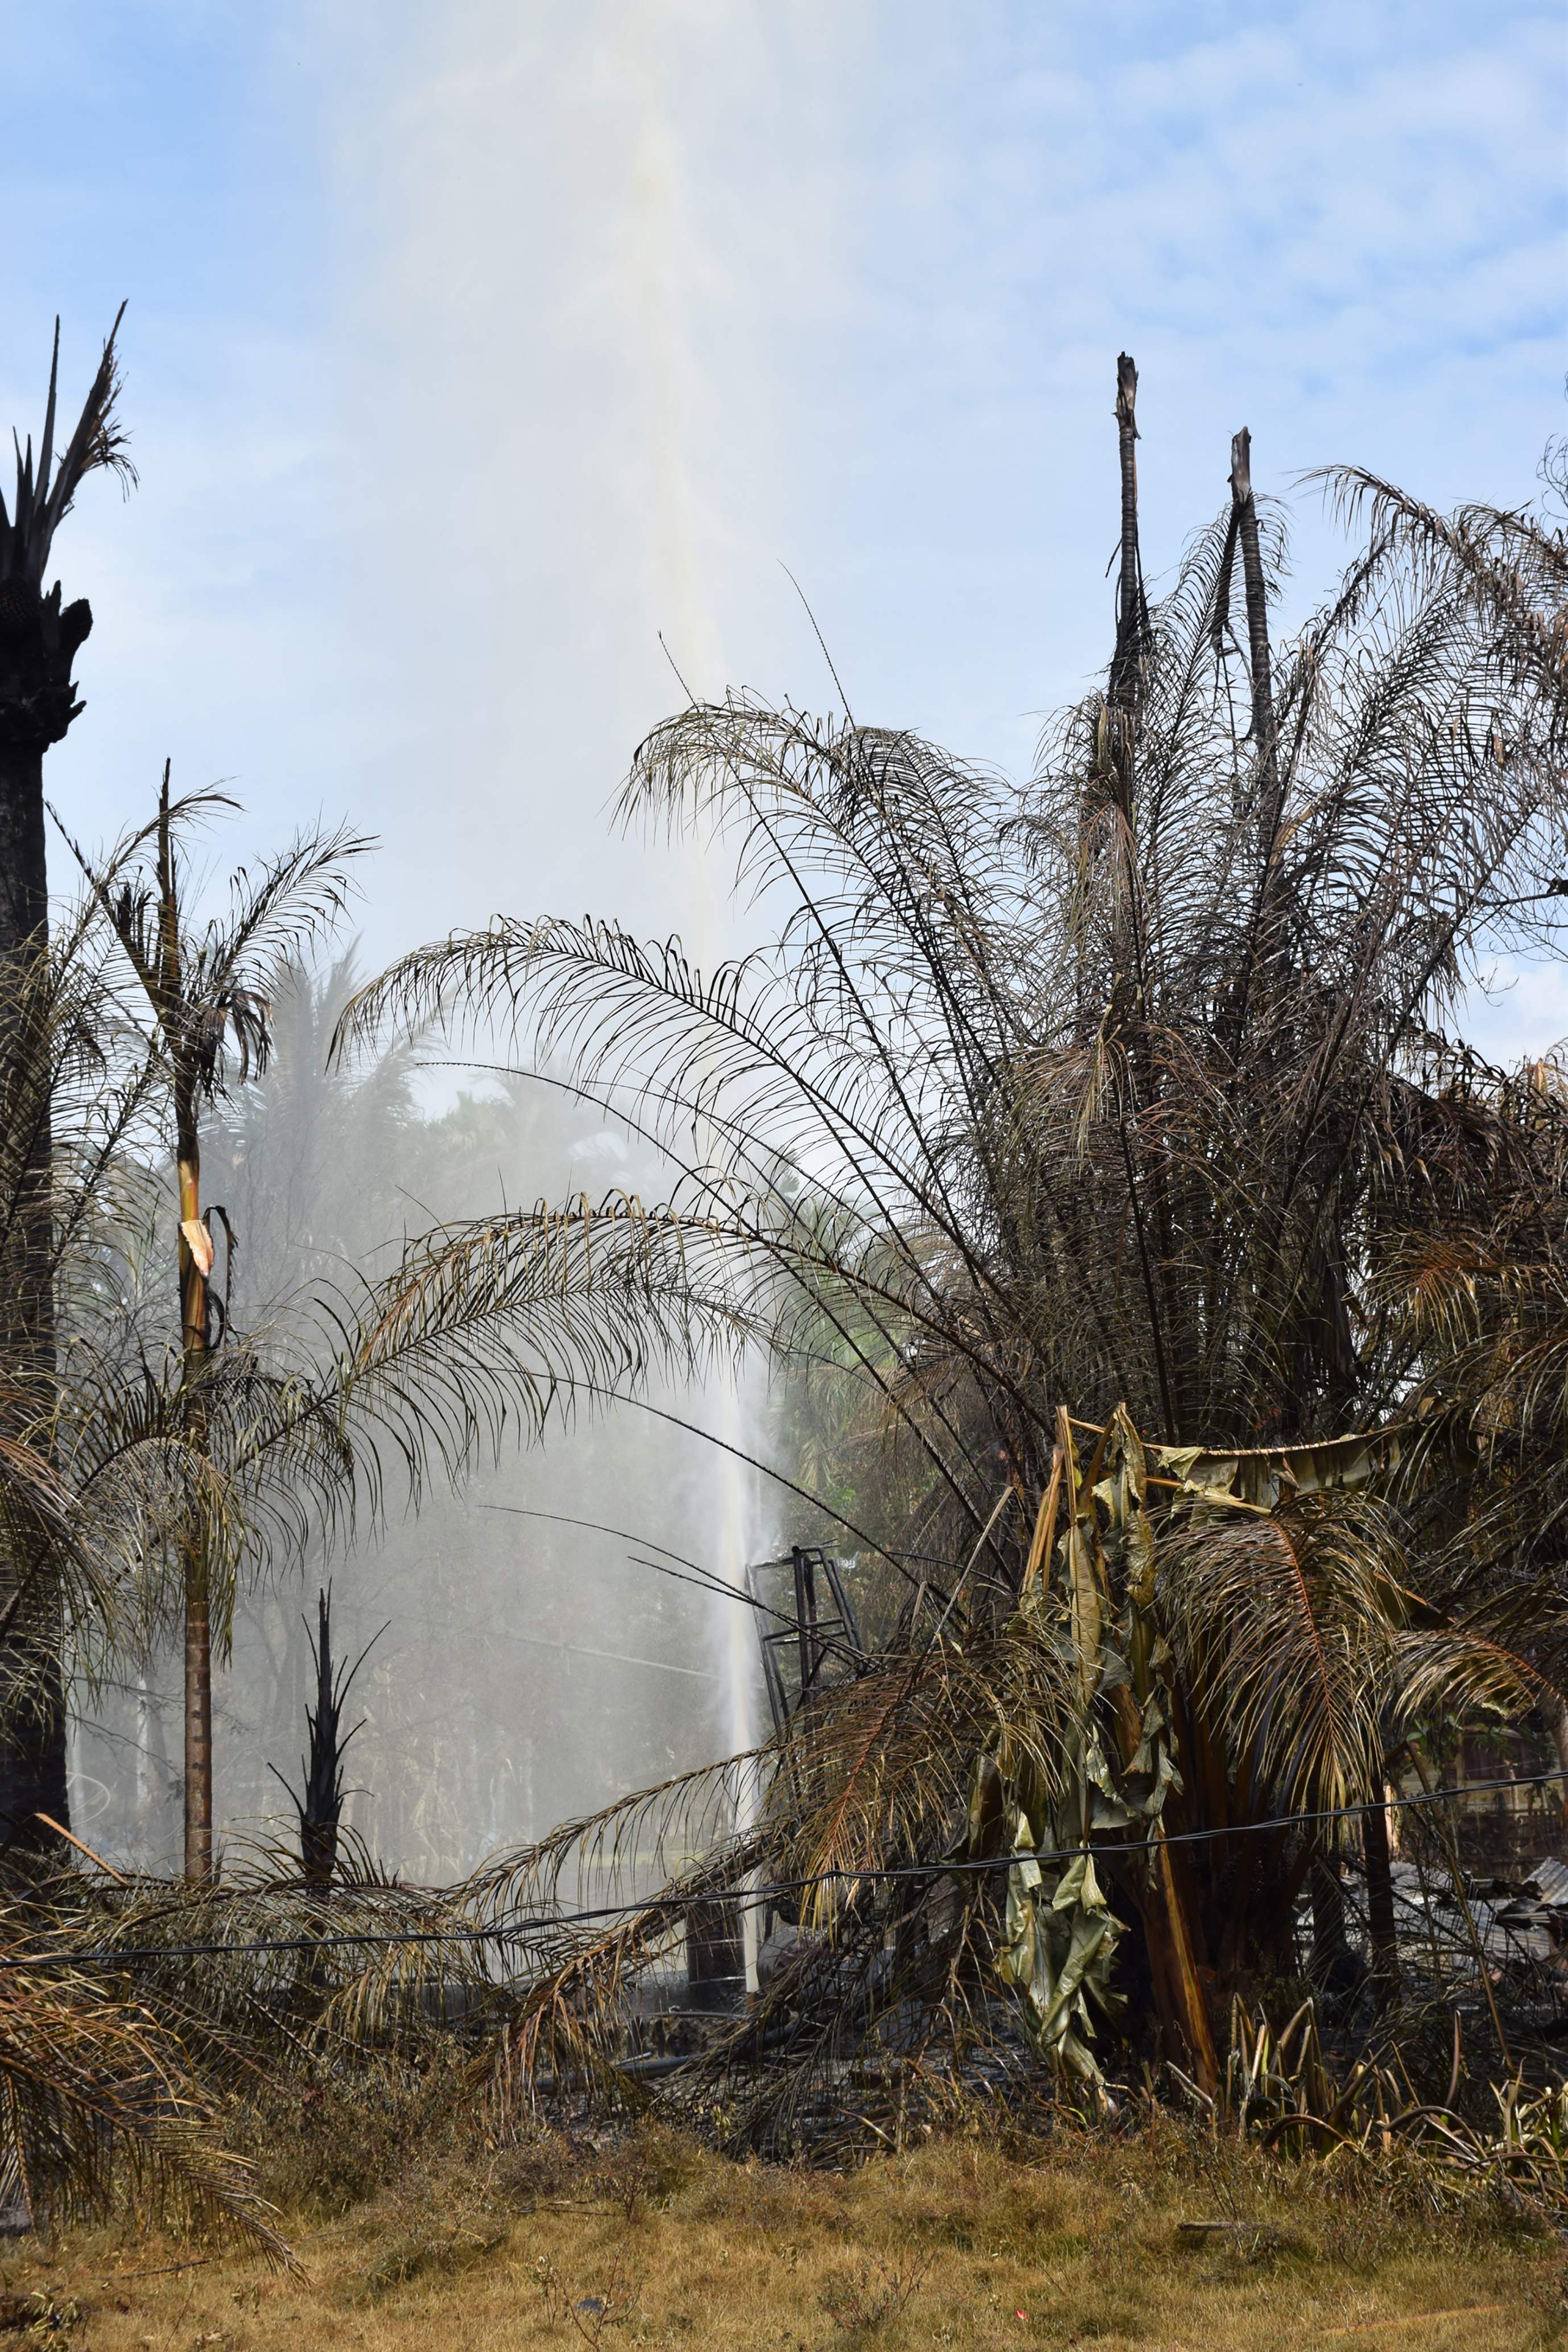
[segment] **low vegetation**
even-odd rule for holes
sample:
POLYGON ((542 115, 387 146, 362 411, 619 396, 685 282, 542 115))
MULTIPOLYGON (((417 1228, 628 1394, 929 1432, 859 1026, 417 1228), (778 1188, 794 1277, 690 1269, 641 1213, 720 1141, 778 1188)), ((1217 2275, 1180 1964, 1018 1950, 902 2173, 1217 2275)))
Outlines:
POLYGON ((1414 2183, 1390 2179, 1374 2195, 1260 2158, 1153 2109, 1110 2142, 1060 2133, 1004 2145, 984 2126, 838 2173, 734 2164, 661 2134, 588 2144, 545 2137, 507 2152, 444 2153, 344 2211, 318 2200, 288 2221, 299 2268, 270 2273, 200 2244, 73 2236, 0 2263, 0 2290, 69 2341, 78 2318, 94 2352, 223 2344, 259 2352, 294 2352, 300 2345, 468 2347, 682 2346, 689 2352, 828 2352, 833 2346, 1099 2348, 1117 2352, 1297 2352, 1303 2347, 1417 2345, 1426 2352, 1528 2352, 1568 2342, 1568 2269, 1560 2240, 1491 2197, 1433 2212, 1414 2183))

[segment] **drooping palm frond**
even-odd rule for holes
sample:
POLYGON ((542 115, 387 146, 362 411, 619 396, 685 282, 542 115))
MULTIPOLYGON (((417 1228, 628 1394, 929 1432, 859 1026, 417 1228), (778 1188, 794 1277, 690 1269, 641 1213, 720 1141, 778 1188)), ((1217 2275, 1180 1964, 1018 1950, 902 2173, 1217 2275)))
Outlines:
POLYGON ((1423 1226, 1400 1233, 1376 1266, 1371 1295, 1408 1349, 1420 1406, 1420 1439, 1405 1471, 1405 1506, 1420 1532, 1426 1586, 1499 1643, 1500 1673, 1543 1677, 1549 1712, 1568 1670, 1568 1494, 1563 1445, 1568 1413, 1568 1118, 1561 1072, 1550 1062, 1529 1064, 1513 1076, 1484 1072, 1476 1083, 1482 1108, 1510 1134, 1510 1151, 1492 1167, 1489 1183, 1448 1197, 1423 1226))
POLYGON ((248 1341, 237 1340, 205 1363, 199 1382, 185 1381, 172 1350, 158 1361, 78 1346, 53 1436, 93 1535, 102 1570, 118 1580, 118 1609, 85 1614, 72 1625, 74 1653, 88 1677, 110 1662, 145 1654, 177 1607, 183 1547, 199 1541, 209 1570, 214 1620, 223 1640, 241 1586, 300 1560, 313 1541, 333 1530, 353 1488, 356 1464, 335 1412, 314 1385, 310 1364, 268 1358, 248 1341))
POLYGON ((550 1420, 658 1377, 689 1377, 704 1368, 732 1366, 751 1332, 750 1303, 734 1279, 715 1223, 617 1192, 595 1203, 586 1197, 431 1231, 408 1244, 399 1264, 351 1307, 323 1310, 334 1346, 328 1383, 366 1470, 375 1475, 384 1444, 398 1454, 416 1498, 434 1462, 454 1477, 513 1423, 525 1438, 537 1438, 550 1420))
POLYGON ((1383 1717, 1388 1706, 1403 1610, 1405 1559, 1385 1510, 1369 1497, 1324 1496, 1261 1514, 1199 1507, 1186 1517, 1163 1558, 1163 1597, 1186 1687, 1232 1757, 1275 1811, 1310 1810, 1352 1803, 1377 1781, 1384 1750, 1383 1717))
POLYGON ((1503 672, 1525 684, 1554 717, 1553 740, 1560 740, 1563 714, 1568 708, 1568 538, 1562 526, 1525 509, 1505 509, 1473 501, 1446 515, 1364 468, 1344 466, 1319 468, 1307 478, 1321 483, 1331 504, 1348 521, 1368 520, 1384 566, 1405 561, 1458 591, 1476 614, 1503 672))
POLYGON ((494 1992, 505 1948, 494 1936, 475 1935, 476 1917, 458 1891, 409 1885, 378 1867, 351 1833, 343 1833, 334 1883, 327 1889, 303 1874, 298 1854, 265 1842, 234 1846, 220 1878, 176 1880, 148 1876, 96 1887, 70 1911, 58 1902, 56 1933, 132 1980, 153 2013, 181 2037, 205 2081, 225 2095, 292 2074, 310 2080, 387 2050, 420 2048, 453 1990, 477 1999, 494 1992))
POLYGON ((237 2236, 277 2263, 290 2260, 274 2210, 258 2194, 251 2165, 224 2148, 218 2108, 178 2037, 145 2010, 108 1990, 94 1971, 71 1967, 69 1939, 50 1935, 35 1903, 14 1910, 5 1924, 0 1975, 0 2182, 11 2198, 21 2197, 39 2225, 109 2218, 126 2200, 142 2218, 237 2236))

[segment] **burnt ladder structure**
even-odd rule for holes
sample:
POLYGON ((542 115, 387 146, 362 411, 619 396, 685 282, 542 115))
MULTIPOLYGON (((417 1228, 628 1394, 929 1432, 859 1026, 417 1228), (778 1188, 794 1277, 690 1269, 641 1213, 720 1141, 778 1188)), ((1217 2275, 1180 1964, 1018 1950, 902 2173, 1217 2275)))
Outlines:
MULTIPOLYGON (((756 1617, 766 1691, 773 1732, 778 1737, 813 1693, 864 1673, 868 1659, 837 1561, 822 1548, 796 1546, 779 1558, 746 1565, 743 1573, 744 1591, 756 1617)), ((745 1987, 745 1959, 741 1906, 731 1895, 691 1906, 685 1926, 689 2005, 699 2009, 732 2007, 736 1987, 745 1987)), ((798 1906, 785 1903, 769 1908, 766 1926, 782 1917, 796 1925, 798 1906)))
POLYGON ((775 1734, 782 1734, 791 1717, 815 1691, 863 1672, 867 1662, 865 1648, 837 1561, 822 1548, 795 1546, 783 1557, 746 1567, 746 1591, 755 1606, 766 1691, 775 1734))

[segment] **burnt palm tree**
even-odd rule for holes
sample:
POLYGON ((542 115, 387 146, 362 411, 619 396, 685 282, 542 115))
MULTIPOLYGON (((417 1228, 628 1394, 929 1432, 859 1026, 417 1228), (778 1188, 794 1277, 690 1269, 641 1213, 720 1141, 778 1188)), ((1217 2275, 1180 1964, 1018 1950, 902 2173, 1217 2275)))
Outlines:
MULTIPOLYGON (((1128 1863, 1118 1893, 1142 1924, 1143 1982, 1169 2047, 1212 2069, 1201 1988, 1288 1962, 1294 1906, 1321 1853, 1321 1832, 1249 1833, 1278 1812, 1382 1801, 1387 1747, 1436 1700, 1523 1709, 1542 1688, 1544 1645, 1512 1640, 1494 1604, 1457 1616, 1425 1598, 1396 1480, 1424 1374, 1421 1338, 1378 1287, 1405 1238, 1481 1197, 1510 1144, 1509 1105, 1477 1098, 1457 1022, 1470 973, 1491 953, 1550 944, 1563 824, 1561 620, 1540 617, 1535 583, 1558 578, 1562 535, 1507 518, 1442 522, 1366 484, 1373 528, 1330 600, 1288 639, 1275 642, 1284 528, 1254 488, 1249 435, 1233 440, 1227 500, 1157 607, 1144 601, 1136 515, 1136 370, 1118 365, 1122 520, 1115 654, 1107 685, 1047 729, 1036 777, 1019 793, 910 734, 735 696, 670 719, 637 752, 621 814, 728 839, 741 883, 787 910, 776 938, 741 963, 702 972, 674 940, 639 942, 612 922, 504 921, 419 950, 361 996, 344 1035, 388 1020, 510 1026, 530 1055, 661 1147, 677 1174, 664 1224, 694 1235, 692 1263, 723 1276, 779 1366, 841 1391, 902 1469, 898 1518, 849 1532, 900 1598, 887 1671, 820 1710, 815 1761, 793 1756, 739 1867, 872 1869, 879 1851, 918 1866, 951 1845, 975 1771, 984 1834, 1039 1840, 1043 1807, 1063 1827, 1103 1761, 1103 1822, 1226 1831, 1151 1888, 1128 1863), (1143 1675, 1159 1737, 1132 1739, 1121 1696, 1143 1675), (1047 1636, 1022 1604, 1042 1577, 1069 1618, 1047 1636), (1072 1626, 1121 1627, 1105 1675, 1072 1626)), ((1015 1967, 1027 1975, 1049 1958, 1019 1895, 1015 1967)), ((626 1949, 608 1937, 574 1982, 616 1981, 626 1949)), ((868 1970, 891 1926, 861 1909, 868 1970)), ((1062 1912, 1100 1937, 1084 1887, 1062 1912)))
MULTIPOLYGON (((0 1373, 26 1386, 47 1381, 54 1371, 56 1339, 52 1286, 50 1062, 44 1011, 49 924, 42 759, 80 712, 71 670, 93 619, 85 599, 63 604, 60 584, 44 585, 56 534, 87 475, 106 468, 133 479, 116 418, 118 315, 74 429, 57 449, 58 321, 40 442, 18 448, 12 508, 0 498, 0 1113, 10 1211, 0 1244, 0 1373)), ((0 1840, 24 1849, 38 1843, 38 1812, 66 1819, 64 1687, 56 1661, 58 1633, 47 1583, 36 1562, 8 1557, 0 1573, 12 1593, 27 1588, 28 1605, 14 1618, 0 1653, 0 1840)))
MULTIPOLYGON (((344 1796, 343 1762, 346 1748, 363 1723, 343 1729, 342 1717, 349 1692, 379 1633, 348 1665, 334 1663, 331 1643, 331 1590, 325 1586, 318 1591, 318 1625, 313 1636, 307 1630, 316 1688, 315 1709, 307 1708, 307 1750, 301 1760, 301 1786, 298 1794, 289 1790, 298 1817, 302 1881, 307 1887, 319 1889, 330 1886, 338 1865, 340 1833, 344 1796)), ((282 1775, 272 1766, 273 1774, 288 1788, 282 1775)))

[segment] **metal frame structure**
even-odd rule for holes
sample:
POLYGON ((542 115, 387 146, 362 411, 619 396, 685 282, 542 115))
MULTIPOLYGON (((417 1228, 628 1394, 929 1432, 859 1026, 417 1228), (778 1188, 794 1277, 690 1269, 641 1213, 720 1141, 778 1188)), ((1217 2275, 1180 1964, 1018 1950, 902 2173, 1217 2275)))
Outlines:
POLYGON ((859 1675, 869 1663, 837 1560, 823 1548, 796 1546, 779 1558, 748 1565, 744 1570, 745 1587, 755 1609, 765 1685, 775 1733, 782 1733, 792 1716, 812 1693, 834 1681, 859 1675))

